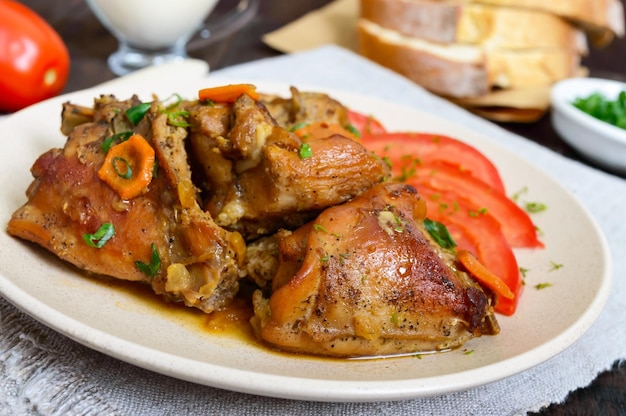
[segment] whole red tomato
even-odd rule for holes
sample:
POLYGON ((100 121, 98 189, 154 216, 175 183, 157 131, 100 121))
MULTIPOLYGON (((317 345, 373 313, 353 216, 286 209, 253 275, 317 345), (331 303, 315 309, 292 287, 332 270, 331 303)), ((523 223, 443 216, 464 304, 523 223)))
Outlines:
POLYGON ((12 0, 0 0, 0 111, 12 112, 58 94, 62 91, 67 81, 70 59, 66 46, 60 37, 49 24, 27 6, 12 0))

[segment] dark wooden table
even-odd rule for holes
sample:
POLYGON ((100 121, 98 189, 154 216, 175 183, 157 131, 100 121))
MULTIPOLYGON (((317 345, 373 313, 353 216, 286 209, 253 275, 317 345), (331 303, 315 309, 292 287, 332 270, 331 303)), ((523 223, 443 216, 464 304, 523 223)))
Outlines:
MULTIPOLYGON (((62 2, 45 0, 21 0, 27 5, 44 17, 59 33, 66 43, 71 55, 71 70, 66 92, 82 89, 115 77, 106 64, 107 57, 117 49, 117 42, 98 21, 88 8, 83 0, 66 0, 62 2)), ((249 25, 233 37, 201 50, 189 53, 194 57, 208 61, 213 70, 248 61, 281 55, 261 42, 262 34, 276 29, 314 9, 324 6, 333 0, 262 0, 258 14, 249 25)), ((540 415, 626 415, 626 363, 615 363, 613 370, 602 374, 588 387, 571 393, 564 404, 555 404, 541 411, 540 415)), ((626 80, 626 40, 618 39, 602 50, 593 49, 583 63, 590 69, 591 75, 626 80)), ((547 147, 567 157, 588 163, 557 136, 550 123, 549 117, 545 116, 533 124, 500 124, 505 128, 547 147)), ((233 0, 221 0, 225 3, 233 0)))

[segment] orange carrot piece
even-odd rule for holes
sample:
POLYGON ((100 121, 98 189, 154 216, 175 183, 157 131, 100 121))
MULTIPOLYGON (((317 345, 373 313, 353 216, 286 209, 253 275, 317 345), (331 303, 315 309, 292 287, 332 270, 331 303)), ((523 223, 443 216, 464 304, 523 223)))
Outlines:
POLYGON ((466 250, 458 250, 457 254, 457 258, 470 274, 481 283, 496 293, 496 295, 501 296, 507 299, 514 299, 515 295, 505 282, 485 267, 473 254, 466 250))
POLYGON ((152 179, 155 160, 155 152, 151 145, 139 134, 134 134, 127 140, 112 147, 108 152, 102 166, 98 172, 99 178, 108 185, 123 199, 128 200, 145 193, 152 179))
POLYGON ((233 102, 243 94, 247 94, 251 98, 255 100, 259 100, 259 95, 256 90, 256 86, 249 84, 231 84, 227 85, 200 89, 198 95, 200 100, 209 100, 217 102, 233 102))

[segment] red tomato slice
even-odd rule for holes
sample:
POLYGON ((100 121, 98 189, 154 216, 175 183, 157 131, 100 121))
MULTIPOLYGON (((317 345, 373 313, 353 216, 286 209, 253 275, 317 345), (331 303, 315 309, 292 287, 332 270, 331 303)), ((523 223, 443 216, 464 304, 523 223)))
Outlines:
POLYGON ((377 134, 385 133, 386 131, 382 123, 372 116, 363 114, 352 110, 348 110, 348 118, 351 125, 359 131, 362 135, 377 134))
POLYGON ((497 312, 511 316, 515 311, 523 287, 519 268, 514 253, 504 237, 499 223, 488 213, 479 213, 476 207, 453 191, 440 191, 425 185, 419 185, 418 190, 425 198, 427 205, 427 217, 444 224, 455 239, 458 248, 470 251, 493 273, 503 280, 515 295, 514 300, 496 297, 494 308, 497 312))
POLYGON ((453 168, 442 166, 431 166, 425 165, 417 171, 415 175, 408 178, 406 182, 414 186, 419 190, 422 184, 441 191, 454 191, 461 197, 469 201, 480 210, 486 210, 500 225, 503 234, 511 247, 528 248, 538 248, 543 247, 543 243, 538 240, 536 229, 526 212, 504 194, 470 175, 453 168))
POLYGON ((363 134, 362 140, 363 145, 381 157, 388 157, 394 170, 406 173, 415 169, 422 163, 452 166, 469 173, 503 193, 504 189, 503 182, 495 166, 485 155, 473 147, 459 140, 438 134, 414 133, 387 133, 385 134, 363 134))

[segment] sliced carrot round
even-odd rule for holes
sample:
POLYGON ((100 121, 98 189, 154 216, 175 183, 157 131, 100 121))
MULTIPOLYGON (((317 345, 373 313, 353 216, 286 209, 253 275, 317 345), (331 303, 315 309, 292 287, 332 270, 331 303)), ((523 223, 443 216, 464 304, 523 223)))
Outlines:
POLYGON ((98 177, 110 187, 123 199, 128 200, 145 193, 152 179, 155 159, 155 152, 151 145, 139 134, 134 134, 127 140, 114 146, 108 151, 103 164, 98 173, 98 177))

